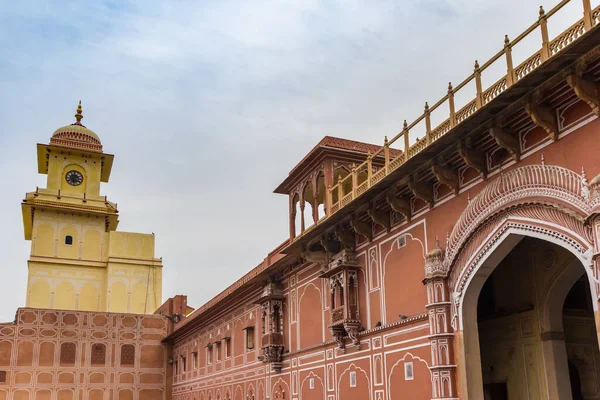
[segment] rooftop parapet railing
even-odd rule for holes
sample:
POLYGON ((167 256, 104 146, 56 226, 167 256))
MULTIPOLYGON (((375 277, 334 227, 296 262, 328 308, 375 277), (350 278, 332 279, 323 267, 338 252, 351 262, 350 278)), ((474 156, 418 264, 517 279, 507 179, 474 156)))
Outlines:
POLYGON ((354 168, 351 173, 329 188, 327 192, 330 208, 329 217, 358 197, 389 174, 432 144, 486 105, 503 92, 536 69, 549 59, 558 54, 600 22, 600 6, 591 9, 590 0, 582 0, 584 17, 550 41, 547 24, 549 19, 573 0, 563 0, 547 13, 540 7, 538 20, 512 41, 505 35, 504 48, 480 66, 475 60, 474 72, 456 87, 449 84, 447 94, 430 108, 426 102, 423 114, 409 124, 405 120, 402 131, 388 141, 386 136, 382 149, 373 154, 369 154, 366 161, 354 168), (513 47, 527 37, 531 37, 537 29, 541 37, 541 49, 529 57, 515 68, 513 65, 512 52, 513 47), (504 56, 506 63, 506 74, 485 90, 482 89, 482 73, 504 56), (475 82, 476 97, 456 112, 454 101, 456 94, 466 92, 466 85, 475 82), (431 113, 439 108, 444 104, 448 104, 449 117, 432 130, 431 126, 431 113), (390 160, 390 147, 397 142, 403 146, 403 153, 395 158, 390 160), (385 158, 385 165, 380 171, 373 172, 372 159, 377 156, 385 158), (418 137, 410 138, 414 127, 425 121, 425 134, 418 137), (368 177, 365 181, 358 184, 358 174, 366 169, 368 177), (343 193, 342 187, 351 184, 352 190, 347 193, 343 193), (333 193, 337 193, 335 203, 333 193))

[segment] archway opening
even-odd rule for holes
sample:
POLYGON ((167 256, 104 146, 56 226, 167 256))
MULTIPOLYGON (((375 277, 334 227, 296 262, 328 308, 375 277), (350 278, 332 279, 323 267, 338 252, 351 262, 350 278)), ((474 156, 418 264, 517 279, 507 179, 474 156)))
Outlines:
POLYGON ((467 288, 462 312, 465 347, 465 361, 469 399, 500 400, 523 398, 574 400, 600 398, 600 357, 594 312, 590 282, 581 261, 565 248, 541 239, 511 235, 499 247, 479 268, 467 288))

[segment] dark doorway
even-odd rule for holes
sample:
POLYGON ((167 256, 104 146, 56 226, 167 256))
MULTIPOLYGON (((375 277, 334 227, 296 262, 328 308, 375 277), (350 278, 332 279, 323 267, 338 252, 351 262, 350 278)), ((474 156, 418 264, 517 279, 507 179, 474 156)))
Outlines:
POLYGON ((505 382, 498 382, 494 383, 484 384, 484 400, 508 400, 508 396, 507 383, 505 382))
POLYGON ((569 371, 569 375, 570 381, 573 400, 584 400, 584 399, 581 387, 581 378, 578 370, 576 366, 571 362, 568 363, 569 371))

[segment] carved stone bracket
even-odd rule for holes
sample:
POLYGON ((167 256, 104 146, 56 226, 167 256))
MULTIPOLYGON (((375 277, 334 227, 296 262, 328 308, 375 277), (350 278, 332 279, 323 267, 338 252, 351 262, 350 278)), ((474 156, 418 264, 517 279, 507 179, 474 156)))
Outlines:
POLYGON ((416 197, 426 202, 432 209, 434 201, 433 194, 433 190, 431 186, 421 181, 416 181, 414 176, 409 180, 408 185, 409 189, 411 190, 416 197))
POLYGON ((495 124, 495 125, 491 127, 489 131, 491 136, 493 137, 498 145, 499 146, 507 150, 513 157, 517 162, 520 158, 521 152, 520 144, 516 136, 502 128, 501 128, 499 124, 495 124))
POLYGON ((338 225, 335 230, 335 235, 343 246, 348 249, 354 249, 356 244, 356 240, 355 235, 353 231, 343 230, 342 226, 338 225))
POLYGON ((320 243, 326 251, 330 254, 334 254, 340 251, 340 242, 325 237, 321 237, 320 243))
POLYGON ((373 221, 374 222, 382 226, 389 232, 391 228, 390 214, 388 212, 376 209, 374 204, 367 212, 373 221))
POLYGON ((361 350, 360 342, 358 337, 358 333, 360 328, 360 322, 358 321, 346 321, 348 322, 344 322, 344 328, 349 338, 352 342, 353 345, 357 346, 357 350, 361 350))
POLYGON ((600 116, 600 85, 599 83, 586 80, 583 76, 583 68, 580 67, 576 72, 566 77, 566 81, 573 90, 578 98, 587 103, 596 115, 600 116))
POLYGON ((475 150, 470 147, 463 141, 460 141, 458 147, 458 152, 461 157, 466 165, 477 170, 481 175, 484 179, 487 175, 487 167, 486 158, 484 152, 475 150))
POLYGON ((333 337, 337 344, 339 349, 343 350, 344 353, 346 353, 346 349, 344 339, 346 332, 343 326, 331 326, 330 329, 331 332, 333 337))
POLYGON ((271 364, 271 367, 277 372, 275 373, 280 373, 283 365, 282 361, 283 359, 283 352, 284 346, 269 346, 262 349, 263 351, 263 362, 271 364))
POLYGON ((307 262, 323 265, 327 265, 328 263, 327 251, 305 251, 301 254, 303 259, 307 262))
POLYGON ((392 187, 386 194, 386 200, 392 209, 397 213, 401 214, 409 221, 411 217, 411 209, 409 200, 405 198, 396 196, 396 189, 392 187))
POLYGON ((525 110, 535 124, 545 130, 550 138, 555 142, 558 138, 558 131, 559 133, 557 117, 554 109, 539 104, 535 99, 531 99, 528 103, 525 104, 525 110))
POLYGON ((373 237, 372 226, 370 223, 363 221, 359 220, 356 216, 350 221, 350 223, 355 232, 364 236, 370 241, 372 241, 373 237))
POLYGON ((454 194, 458 194, 459 188, 459 183, 458 176, 457 172, 453 169, 444 167, 437 161, 432 165, 431 169, 434 175, 435 175, 439 182, 449 187, 453 190, 454 194))

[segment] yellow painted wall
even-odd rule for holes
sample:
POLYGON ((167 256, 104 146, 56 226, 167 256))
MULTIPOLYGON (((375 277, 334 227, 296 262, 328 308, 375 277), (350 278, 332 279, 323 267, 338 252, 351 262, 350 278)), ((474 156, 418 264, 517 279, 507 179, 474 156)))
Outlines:
POLYGON ((29 282, 26 306, 31 307, 42 308, 102 311, 99 306, 103 303, 105 283, 105 269, 80 265, 70 265, 64 262, 42 262, 29 260, 29 282))
POLYGON ((86 193, 90 195, 99 195, 100 189, 101 161, 98 156, 84 156, 80 153, 76 154, 68 154, 75 152, 65 151, 55 151, 49 154, 48 165, 48 169, 47 188, 55 190, 58 189, 65 193, 86 193), (64 177, 69 170, 76 170, 82 173, 84 180, 80 186, 72 186, 66 183, 64 177))
POLYGON ((114 312, 125 305, 126 312, 137 313, 151 313, 159 307, 162 302, 162 266, 142 265, 131 264, 129 259, 126 264, 120 260, 110 259, 108 264, 107 273, 107 282, 109 297, 107 300, 107 306, 109 311, 114 312))

